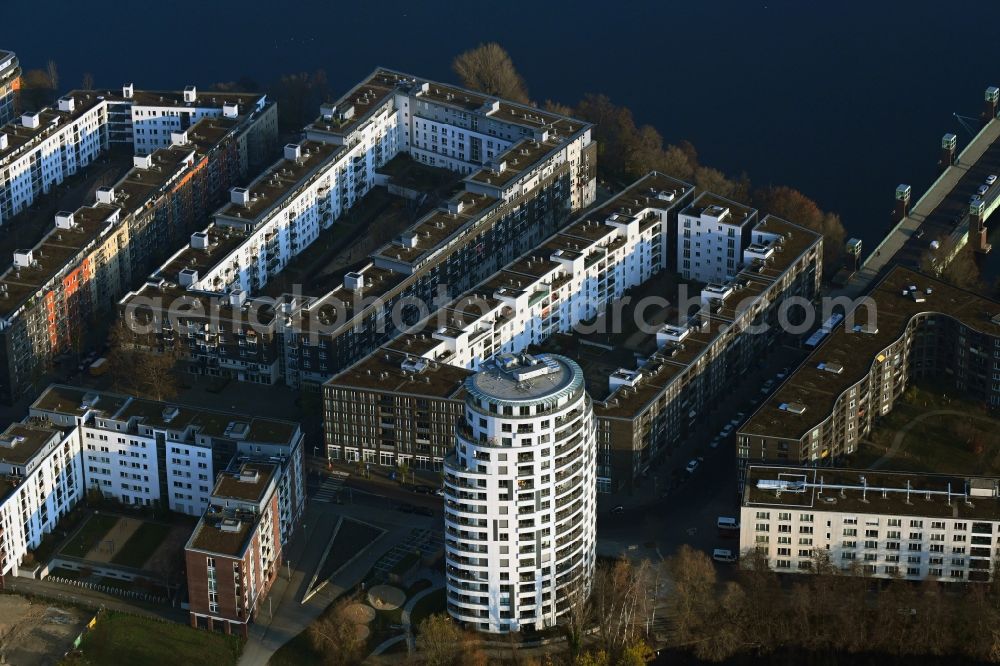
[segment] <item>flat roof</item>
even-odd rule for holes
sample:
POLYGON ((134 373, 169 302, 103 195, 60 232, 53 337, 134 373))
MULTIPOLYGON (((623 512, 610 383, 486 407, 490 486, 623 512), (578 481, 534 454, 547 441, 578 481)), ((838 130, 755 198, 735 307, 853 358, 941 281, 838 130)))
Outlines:
POLYGON ((192 549, 236 558, 242 555, 248 544, 260 516, 246 512, 214 512, 210 510, 199 520, 185 549, 192 549))
POLYGON ((504 403, 529 403, 551 398, 572 391, 583 385, 582 369, 567 358, 554 354, 543 354, 536 356, 525 354, 501 354, 485 364, 481 370, 466 379, 466 388, 472 395, 489 400, 497 400, 504 403))
POLYGON ((421 358, 428 342, 436 345, 440 342, 417 334, 405 334, 328 380, 325 385, 350 387, 395 394, 411 394, 442 399, 463 400, 465 393, 464 382, 472 373, 464 368, 421 358), (411 370, 403 370, 403 363, 411 361, 411 370))
POLYGON ((500 200, 485 194, 469 192, 461 192, 453 197, 450 203, 461 207, 460 212, 451 212, 446 208, 439 208, 429 212, 408 228, 398 239, 379 248, 370 256, 374 259, 380 257, 392 262, 412 265, 418 263, 421 259, 445 246, 449 240, 480 222, 482 213, 500 200), (409 237, 416 239, 414 244, 411 248, 403 239, 409 237))
POLYGON ((67 123, 74 121, 98 105, 101 101, 95 93, 91 93, 77 95, 71 94, 75 102, 73 111, 62 111, 52 107, 45 107, 36 112, 39 116, 39 125, 34 128, 25 127, 22 122, 22 114, 0 128, 0 133, 8 136, 8 146, 0 151, 0 165, 20 158, 21 151, 33 149, 43 139, 64 129, 67 123))
POLYGON ((559 139, 551 138, 544 141, 537 141, 530 139, 523 139, 516 142, 501 154, 493 159, 492 166, 481 169, 468 176, 466 180, 482 184, 503 187, 538 164, 542 158, 561 146, 563 142, 559 139))
POLYGON ((742 506, 759 507, 794 508, 848 513, 935 517, 951 519, 1000 520, 1000 500, 995 489, 1000 480, 992 477, 968 477, 885 471, 860 470, 843 468, 804 468, 753 465, 748 468, 742 506), (984 488, 984 494, 968 497, 969 501, 963 496, 973 485, 984 488), (776 483, 780 490, 771 487, 759 488, 760 481, 776 483), (837 489, 829 486, 845 486, 837 489))
POLYGON ((246 462, 240 465, 236 469, 225 471, 219 475, 212 493, 212 498, 229 499, 234 499, 247 502, 258 503, 263 500, 270 483, 277 473, 276 465, 265 463, 246 462))
POLYGON ((729 210, 729 216, 723 223, 740 225, 752 219, 758 210, 731 200, 711 192, 704 192, 695 198, 693 202, 680 212, 680 214, 698 217, 705 213, 713 214, 712 208, 721 208, 729 210))
POLYGON ((26 465, 37 455, 39 451, 55 437, 61 437, 60 431, 54 428, 26 423, 12 423, 0 435, 0 463, 4 463, 16 465, 26 465))
POLYGON ((214 217, 222 217, 244 221, 258 223, 280 202, 305 183, 324 166, 331 163, 345 150, 342 146, 316 141, 307 140, 300 143, 300 158, 293 160, 283 158, 277 161, 248 185, 250 200, 246 205, 230 202, 214 213, 214 217))
POLYGON ((300 428, 298 423, 281 419, 267 418, 236 412, 208 409, 176 402, 147 400, 109 392, 56 384, 48 386, 30 408, 38 410, 80 416, 89 410, 98 411, 107 418, 123 421, 138 417, 145 426, 180 431, 193 426, 200 434, 221 438, 225 437, 268 444, 290 444, 300 428), (227 432, 232 424, 244 424, 246 428, 243 437, 227 432), (83 407, 84 402, 91 406, 83 407))
POLYGON ((918 314, 940 315, 952 317, 971 329, 1000 338, 1000 319, 996 323, 990 319, 1000 313, 1000 303, 898 265, 890 271, 869 295, 875 303, 874 312, 860 306, 854 311, 853 324, 864 327, 877 326, 877 332, 856 332, 841 324, 809 355, 805 361, 751 417, 739 430, 740 434, 799 440, 818 424, 829 417, 839 396, 869 373, 873 365, 880 362, 876 356, 903 335, 911 319, 918 314), (781 403, 799 402, 807 407, 804 413, 799 414, 779 409, 781 403), (902 292, 911 286, 917 286, 925 302, 918 302, 902 292), (844 369, 838 374, 819 369, 819 363, 836 363, 844 369))

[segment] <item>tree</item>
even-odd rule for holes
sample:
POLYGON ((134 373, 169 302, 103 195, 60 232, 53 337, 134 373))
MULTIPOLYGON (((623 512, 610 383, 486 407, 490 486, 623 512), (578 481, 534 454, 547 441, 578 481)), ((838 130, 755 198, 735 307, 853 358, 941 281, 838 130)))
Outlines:
POLYGON ((781 186, 768 188, 754 192, 753 203, 761 209, 818 233, 824 237, 824 272, 828 275, 833 275, 839 266, 844 250, 846 231, 839 217, 835 214, 823 212, 814 201, 793 188, 781 186))
POLYGON ((54 91, 58 91, 59 85, 59 78, 57 66, 54 60, 49 59, 47 63, 46 71, 50 86, 54 91))
POLYGON ((314 651, 322 656, 322 663, 328 666, 344 666, 361 663, 364 658, 364 642, 359 637, 357 625, 352 621, 347 611, 350 601, 342 598, 330 611, 323 614, 307 628, 307 634, 314 651))
POLYGON ((491 95, 526 104, 529 100, 524 80, 516 70, 509 54, 497 43, 489 42, 465 52, 455 58, 452 67, 464 86, 491 95))
POLYGON ((109 339, 110 350, 108 360, 113 384, 117 390, 139 397, 154 400, 169 400, 177 395, 179 388, 179 382, 175 367, 178 359, 175 349, 171 346, 166 346, 159 350, 152 346, 149 336, 143 336, 135 333, 124 320, 120 319, 113 327, 109 339))
POLYGON ((400 478, 400 484, 403 485, 405 484, 407 475, 411 473, 410 467, 408 463, 404 461, 400 461, 397 466, 400 478))
POLYGON ((461 630, 447 615, 440 613, 431 615, 422 621, 419 625, 416 640, 416 646, 424 661, 429 666, 451 666, 457 663, 463 649, 463 634, 461 630))
POLYGON ((89 91, 94 89, 94 79, 93 74, 89 72, 85 72, 82 77, 81 88, 83 90, 89 91))
POLYGON ((577 580, 565 594, 570 603, 570 609, 562 618, 561 627, 566 638, 567 646, 570 658, 574 660, 581 655, 584 643, 585 633, 590 626, 593 618, 592 607, 585 587, 582 581, 577 580))
POLYGON ((612 662, 617 662, 627 650, 641 640, 640 631, 645 630, 651 609, 648 589, 653 585, 651 566, 647 560, 642 562, 635 568, 627 558, 623 557, 610 564, 599 564, 595 571, 593 586, 593 612, 597 621, 601 647, 608 655, 612 662))

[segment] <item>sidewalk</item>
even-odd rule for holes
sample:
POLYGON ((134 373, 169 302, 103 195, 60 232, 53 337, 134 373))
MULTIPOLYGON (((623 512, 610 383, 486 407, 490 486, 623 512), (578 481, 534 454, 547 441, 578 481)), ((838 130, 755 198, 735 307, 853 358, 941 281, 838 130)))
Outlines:
POLYGON ((265 599, 258 611, 256 622, 251 625, 247 642, 240 660, 240 666, 265 666, 276 650, 300 633, 312 622, 338 597, 346 591, 358 585, 381 554, 406 537, 410 530, 403 528, 392 528, 376 540, 370 550, 337 573, 335 577, 306 603, 301 602, 337 522, 326 516, 329 505, 324 506, 313 503, 307 506, 303 523, 306 527, 304 539, 302 528, 286 554, 291 564, 291 581, 285 575, 278 578, 269 594, 270 603, 265 599))

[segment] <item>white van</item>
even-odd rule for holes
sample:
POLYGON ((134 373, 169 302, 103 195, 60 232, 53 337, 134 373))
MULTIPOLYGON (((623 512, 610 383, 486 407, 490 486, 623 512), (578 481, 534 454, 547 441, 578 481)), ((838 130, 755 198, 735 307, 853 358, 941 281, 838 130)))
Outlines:
POLYGON ((740 528, 739 524, 736 518, 724 516, 719 516, 717 519, 717 527, 721 536, 737 536, 740 528))
POLYGON ((713 549, 712 560, 723 563, 734 563, 737 561, 737 557, 732 550, 726 549, 713 549))

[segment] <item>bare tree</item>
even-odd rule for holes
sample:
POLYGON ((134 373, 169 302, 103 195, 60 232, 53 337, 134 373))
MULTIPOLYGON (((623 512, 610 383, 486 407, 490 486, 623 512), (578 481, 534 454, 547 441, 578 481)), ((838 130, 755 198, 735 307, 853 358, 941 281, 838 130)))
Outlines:
POLYGON ((436 613, 422 621, 417 629, 417 651, 427 666, 452 666, 478 663, 483 657, 477 641, 466 635, 445 613, 436 613))
POLYGON ((81 85, 81 89, 89 91, 94 89, 94 78, 92 72, 85 72, 83 75, 81 85))
POLYGON ((607 652, 611 661, 615 662, 630 648, 641 641, 641 633, 645 631, 652 608, 647 590, 652 583, 652 567, 646 559, 636 567, 623 557, 610 564, 599 564, 595 572, 593 586, 593 612, 596 618, 602 648, 607 652))
POLYGON ((112 328, 109 338, 110 351, 108 357, 112 380, 116 390, 152 400, 169 400, 177 395, 179 388, 179 382, 176 370, 177 354, 173 346, 156 349, 147 338, 134 332, 124 320, 119 320, 112 328))
POLYGON ((347 612, 350 600, 342 599, 308 627, 307 634, 314 651, 322 656, 322 663, 327 666, 345 666, 361 663, 364 657, 364 642, 360 639, 357 625, 352 621, 347 612))
POLYGON ((509 54, 497 43, 491 41, 458 55, 453 62, 452 68, 466 87, 517 102, 528 103, 528 95, 524 80, 516 70, 509 54))
POLYGON ((57 92, 59 87, 59 76, 57 66, 54 60, 49 59, 47 63, 46 72, 49 80, 49 84, 53 91, 57 92))

